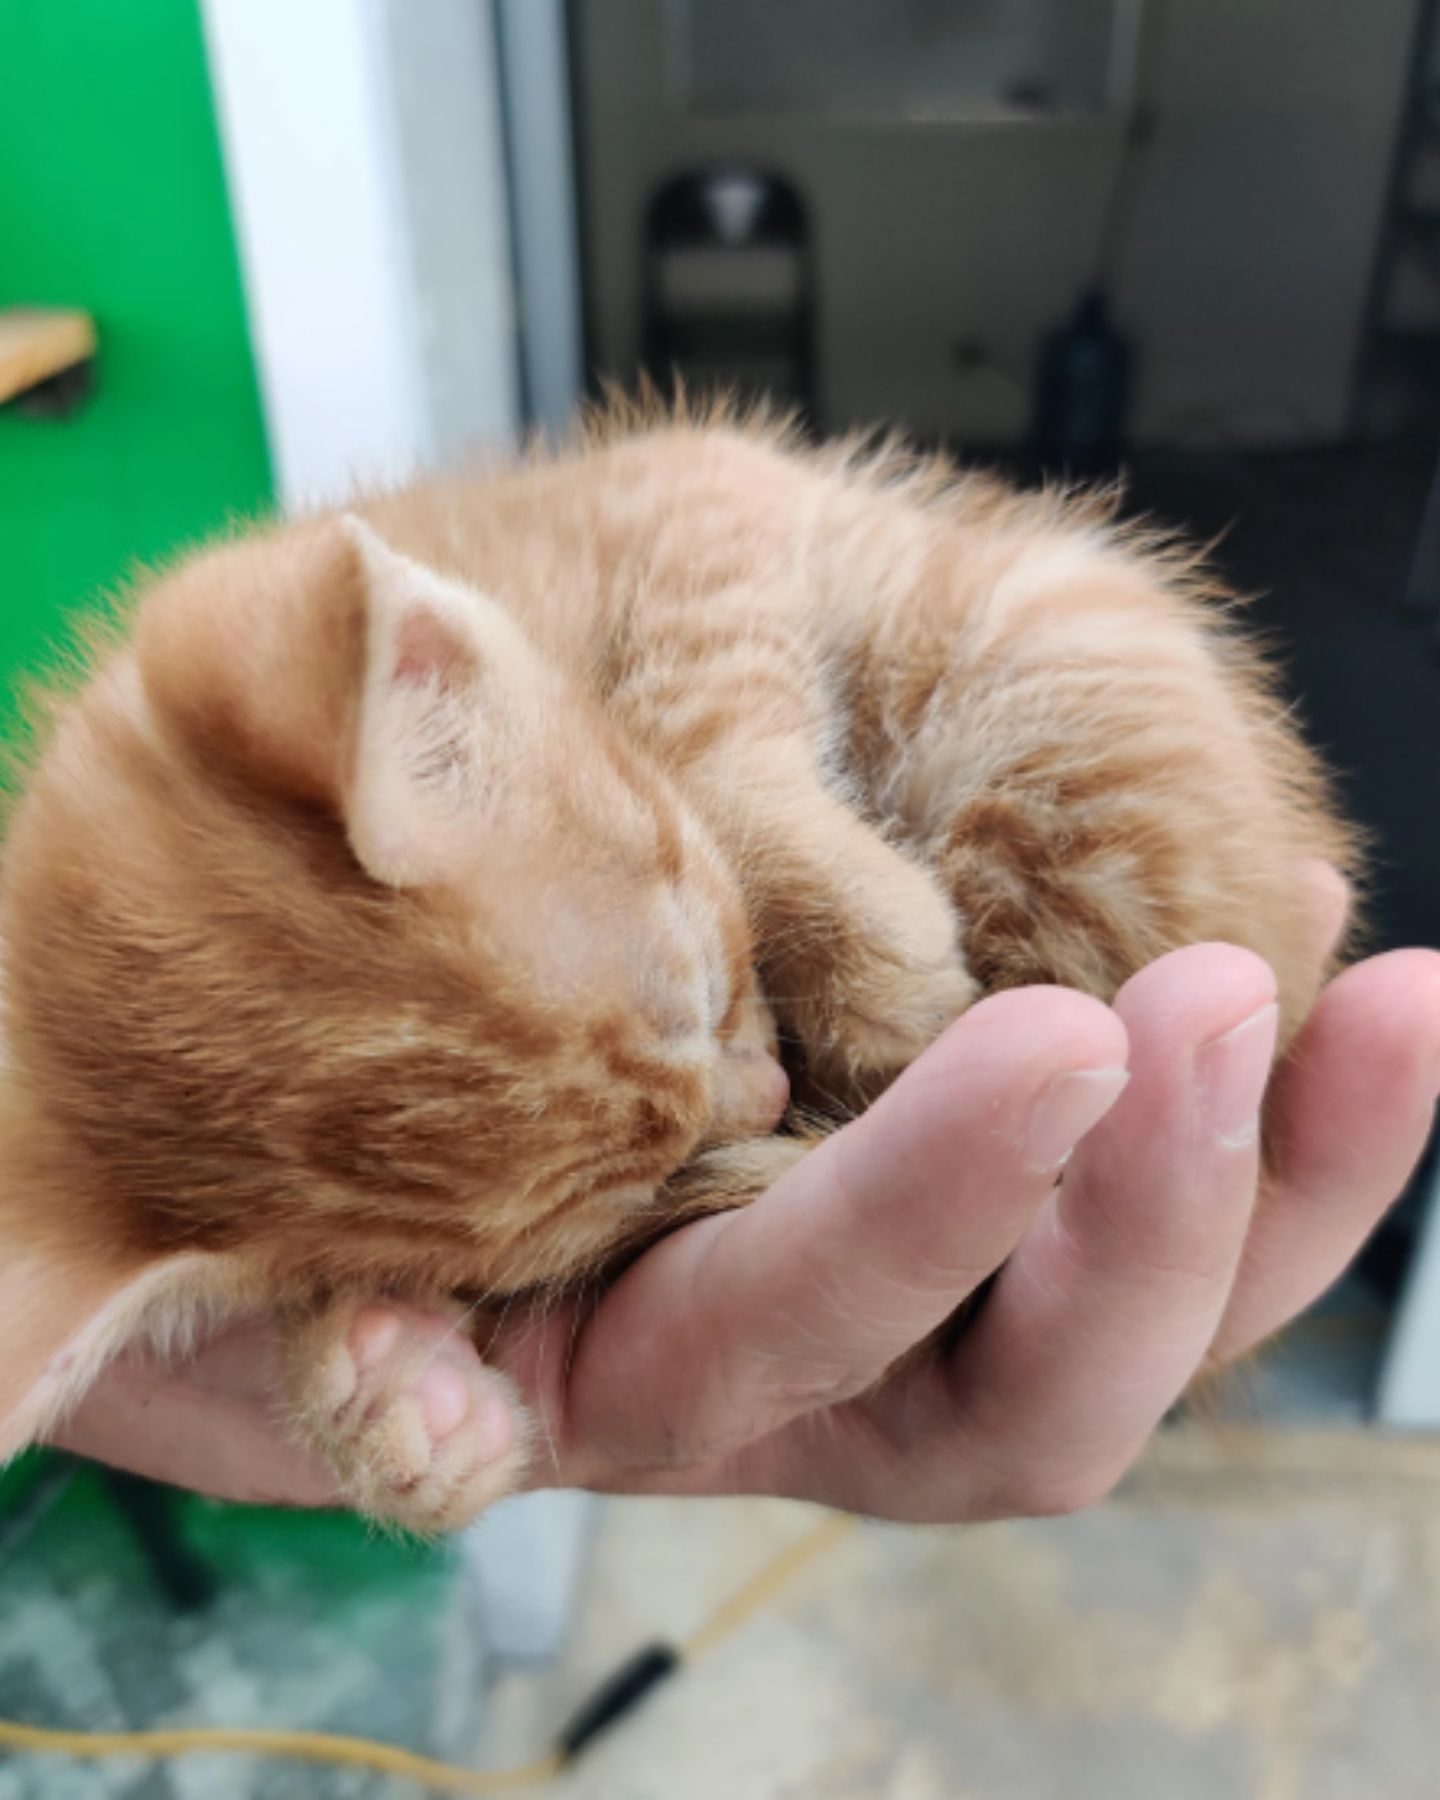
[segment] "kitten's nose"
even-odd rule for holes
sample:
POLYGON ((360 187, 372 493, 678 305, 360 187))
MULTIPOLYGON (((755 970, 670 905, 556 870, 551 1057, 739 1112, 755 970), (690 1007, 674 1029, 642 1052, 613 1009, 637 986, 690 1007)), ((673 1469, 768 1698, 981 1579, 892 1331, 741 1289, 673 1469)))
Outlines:
POLYGON ((769 1053, 749 1045, 728 1047, 722 1056, 717 1074, 713 1124, 713 1130, 724 1138, 763 1135, 777 1128, 789 1101, 789 1079, 778 1061, 769 1053))

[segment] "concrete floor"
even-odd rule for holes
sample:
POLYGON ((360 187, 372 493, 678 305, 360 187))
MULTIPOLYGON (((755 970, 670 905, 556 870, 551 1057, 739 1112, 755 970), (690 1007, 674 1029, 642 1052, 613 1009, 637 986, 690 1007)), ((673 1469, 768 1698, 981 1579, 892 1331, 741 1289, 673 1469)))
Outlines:
MULTIPOLYGON (((867 1525, 847 1538, 778 1602, 660 1694, 552 1791, 568 1800, 1226 1800, 1432 1800, 1440 1790, 1440 1443, 1379 1438, 1371 1433, 1172 1430, 1113 1502, 1083 1517, 945 1531, 867 1525)), ((781 1503, 624 1501, 605 1506, 578 1630, 558 1667, 504 1676, 493 1697, 487 1764, 524 1760, 600 1677, 642 1641, 690 1631, 737 1583, 812 1524, 811 1510, 781 1503)))

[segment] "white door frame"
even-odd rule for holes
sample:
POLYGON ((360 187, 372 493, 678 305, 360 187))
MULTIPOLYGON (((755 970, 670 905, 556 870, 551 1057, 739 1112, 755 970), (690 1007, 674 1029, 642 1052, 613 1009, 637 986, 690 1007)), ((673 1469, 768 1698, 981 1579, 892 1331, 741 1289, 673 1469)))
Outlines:
POLYGON ((336 498, 360 482, 395 479, 431 463, 452 461, 471 445, 509 446, 521 423, 501 92, 491 0, 202 0, 209 57, 278 497, 288 508, 336 498))
POLYGON ((574 412, 583 385, 581 284, 568 43, 564 0, 496 0, 502 90, 504 94, 512 225, 522 321, 521 352, 527 419, 552 434, 563 431, 574 412))

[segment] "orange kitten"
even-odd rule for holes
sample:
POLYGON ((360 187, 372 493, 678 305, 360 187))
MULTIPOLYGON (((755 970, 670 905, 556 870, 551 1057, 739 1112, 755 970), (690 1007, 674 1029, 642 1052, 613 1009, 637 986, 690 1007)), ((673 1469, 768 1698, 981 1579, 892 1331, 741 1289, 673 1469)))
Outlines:
MULTIPOLYGON (((569 451, 485 475, 439 480, 205 550, 148 585, 124 641, 56 714, 8 833, 0 889, 5 968, 0 1310, 13 1340, 0 1381, 0 1454, 42 1430, 127 1337, 245 1306, 282 1307, 295 1429, 328 1456, 357 1504, 420 1528, 460 1523, 519 1477, 525 1442, 497 1469, 459 1431, 431 1432, 410 1394, 415 1370, 363 1352, 365 1302, 396 1294, 466 1306, 579 1278, 677 1212, 758 1192, 804 1145, 771 1134, 787 1102, 775 1024, 812 1099, 849 1107, 895 1074, 980 992, 1020 982, 1062 980, 1103 996, 1163 950, 1210 937, 1250 946, 1275 967, 1288 1032, 1315 998, 1298 864, 1311 855, 1347 862, 1351 844, 1253 654, 1229 630, 1191 561, 1113 528, 1097 505, 1026 494, 890 452, 800 449, 764 427, 615 416, 569 451)), ((515 1406, 500 1377, 482 1369, 475 1383, 515 1406)))

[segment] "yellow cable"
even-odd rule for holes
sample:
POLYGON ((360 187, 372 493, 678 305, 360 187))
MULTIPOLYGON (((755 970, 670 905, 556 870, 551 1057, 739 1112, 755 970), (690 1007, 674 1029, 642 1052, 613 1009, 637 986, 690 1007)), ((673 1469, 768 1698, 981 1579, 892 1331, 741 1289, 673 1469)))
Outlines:
MULTIPOLYGON (((95 1733, 39 1728, 0 1719, 0 1746, 19 1752, 58 1754, 92 1760, 123 1756, 157 1759, 207 1752, 252 1754, 368 1769, 435 1790, 480 1796, 540 1787, 562 1772, 563 1760, 556 1751, 529 1764, 498 1771, 475 1771, 372 1740, 311 1732, 256 1729, 195 1728, 114 1733, 95 1733)), ((685 1663, 694 1663, 771 1602, 805 1567, 825 1553, 854 1526, 854 1519, 840 1515, 829 1517, 775 1557, 719 1607, 680 1647, 685 1663)))
POLYGON ((772 1601, 806 1566, 828 1552, 857 1522, 846 1514, 828 1517, 775 1557, 719 1607, 696 1631, 681 1643, 681 1654, 687 1663, 696 1662, 726 1636, 731 1634, 772 1601))
POLYGON ((473 1771, 375 1741, 320 1733, 256 1729, 201 1728, 110 1733, 92 1733, 38 1728, 0 1720, 0 1745, 19 1751, 60 1754, 92 1760, 120 1756, 167 1758, 206 1752, 225 1752, 274 1756, 333 1765, 362 1767, 429 1788, 470 1795, 485 1795, 541 1786, 560 1772, 560 1759, 556 1754, 513 1769, 489 1772, 473 1771))

